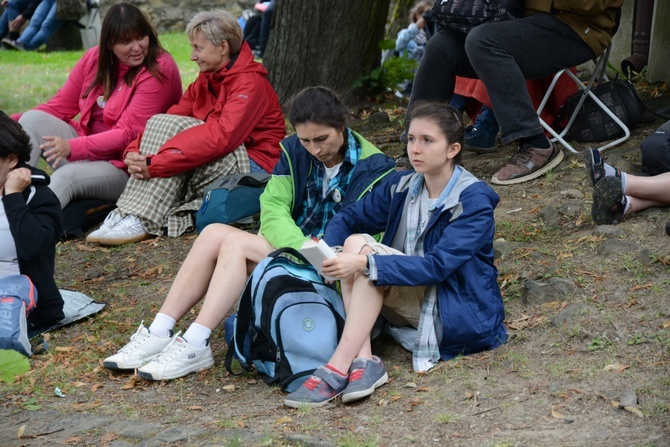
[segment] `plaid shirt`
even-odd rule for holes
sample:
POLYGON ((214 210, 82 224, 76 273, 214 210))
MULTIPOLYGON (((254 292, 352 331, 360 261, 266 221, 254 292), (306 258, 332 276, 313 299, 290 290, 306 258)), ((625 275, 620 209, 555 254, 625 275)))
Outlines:
POLYGON ((335 214, 339 211, 344 200, 347 188, 353 175, 354 169, 361 155, 361 148, 359 143, 347 128, 347 147, 344 159, 337 175, 331 179, 324 195, 324 188, 325 166, 314 157, 313 168, 307 181, 307 194, 303 206, 303 211, 300 217, 296 220, 296 224, 301 228, 304 234, 319 238, 323 236, 326 226, 335 214))

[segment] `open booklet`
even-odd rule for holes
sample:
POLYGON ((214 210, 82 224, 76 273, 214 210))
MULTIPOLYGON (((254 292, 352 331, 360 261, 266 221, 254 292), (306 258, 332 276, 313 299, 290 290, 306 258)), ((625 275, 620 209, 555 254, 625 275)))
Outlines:
POLYGON ((322 274, 322 263, 327 259, 331 259, 337 256, 335 252, 329 247, 325 241, 321 240, 317 241, 311 239, 306 241, 305 241, 300 249, 300 253, 315 267, 319 274, 329 281, 333 281, 336 279, 322 274))

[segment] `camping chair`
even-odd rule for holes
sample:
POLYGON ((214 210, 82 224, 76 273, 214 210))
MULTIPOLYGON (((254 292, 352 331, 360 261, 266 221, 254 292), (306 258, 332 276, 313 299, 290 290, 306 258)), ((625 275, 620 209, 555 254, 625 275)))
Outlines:
POLYGON ((101 28, 101 22, 99 4, 97 0, 86 0, 87 12, 78 23, 81 32, 82 40, 85 49, 91 48, 99 43, 99 36, 101 28))
POLYGON ((579 153, 563 138, 569 132, 576 117, 587 97, 591 98, 595 103, 599 107, 622 129, 625 135, 602 146, 597 148, 601 152, 605 150, 621 143, 630 137, 630 131, 626 124, 621 121, 591 90, 597 84, 607 80, 606 71, 611 49, 611 44, 606 50, 604 54, 594 61, 596 66, 590 79, 586 85, 568 68, 560 70, 554 77, 544 97, 537 110, 540 123, 547 132, 553 136, 552 141, 561 143, 567 149, 574 154, 579 153), (559 133, 557 132, 539 116, 547 103, 555 86, 559 79, 563 75, 569 76, 582 91, 580 98, 564 129, 559 133))

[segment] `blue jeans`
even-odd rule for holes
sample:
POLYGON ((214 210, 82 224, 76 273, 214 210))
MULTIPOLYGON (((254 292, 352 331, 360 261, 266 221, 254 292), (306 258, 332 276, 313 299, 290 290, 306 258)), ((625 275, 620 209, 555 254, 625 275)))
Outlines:
POLYGON ((9 24, 19 15, 20 15, 30 1, 31 0, 10 0, 7 5, 3 13, 0 17, 0 39, 6 37, 9 32, 9 24))
POLYGON ((250 157, 249 156, 250 173, 266 172, 264 168, 263 168, 256 162, 250 157))
POLYGON ((36 9, 32 17, 28 26, 17 41, 23 44, 27 50, 34 50, 38 48, 43 44, 60 28, 63 22, 57 19, 57 9, 56 0, 43 0, 36 9))
MULTIPOLYGON (((477 116, 472 126, 490 134, 497 135, 499 128, 495 115, 492 109, 482 103, 481 111, 477 116)), ((458 94, 453 94, 450 105, 461 112, 464 111, 470 98, 462 96, 458 94)))
POLYGON ((561 69, 578 65, 595 57, 592 50, 570 27, 553 15, 545 14, 536 14, 525 18, 487 24, 476 27, 467 35, 445 30, 440 31, 428 41, 425 52, 416 74, 409 108, 415 100, 435 100, 448 101, 453 95, 456 76, 481 79, 486 86, 501 132, 503 144, 544 133, 526 86, 525 79, 539 79, 552 75, 561 69))

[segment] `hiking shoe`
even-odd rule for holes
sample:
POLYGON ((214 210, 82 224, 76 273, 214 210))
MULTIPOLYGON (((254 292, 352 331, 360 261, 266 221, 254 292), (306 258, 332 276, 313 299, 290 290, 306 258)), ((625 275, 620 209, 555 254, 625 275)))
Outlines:
POLYGON ((138 375, 143 378, 156 381, 161 380, 168 380, 181 377, 210 368, 215 365, 209 341, 203 348, 198 348, 191 345, 182 337, 176 336, 158 355, 145 365, 138 369, 138 375))
POLYGON ((304 382, 300 388, 286 397, 284 403, 286 406, 294 408, 307 407, 314 408, 323 406, 335 398, 344 391, 348 384, 348 377, 342 377, 324 366, 321 366, 304 382))
POLYGON ((525 146, 521 146, 516 154, 512 157, 507 165, 495 173, 491 181, 493 184, 506 185, 522 183, 537 178, 551 169, 557 166, 563 160, 563 154, 561 150, 557 148, 553 142, 550 142, 550 147, 546 149, 537 148, 525 146))
POLYGON ((13 40, 8 38, 3 38, 1 42, 3 47, 9 50, 27 51, 26 50, 25 45, 17 40, 13 40))
POLYGON ((133 215, 127 215, 113 226, 109 231, 100 238, 99 243, 102 245, 107 245, 114 246, 137 242, 150 238, 151 236, 144 228, 139 218, 133 215))
MULTIPOLYGON (((605 165, 599 150, 588 148, 584 150, 583 155, 585 167, 593 185, 595 186, 597 182, 606 176, 605 165)), ((618 168, 614 168, 616 177, 621 177, 621 172, 618 168)))
POLYGON ((87 235, 86 240, 87 243, 96 244, 100 244, 100 239, 108 233, 122 218, 120 214, 116 212, 112 211, 107 216, 101 225, 98 229, 92 232, 87 235))
POLYGON ((464 142, 464 149, 471 152, 480 153, 490 153, 496 150, 496 135, 473 126, 466 134, 464 142))
POLYGON ((593 190, 592 219, 597 225, 612 224, 618 224, 623 218, 627 203, 627 199, 623 191, 621 178, 614 176, 606 176, 596 183, 593 190))
POLYGON ((347 403, 359 400, 372 394, 376 388, 380 387, 388 381, 388 375, 384 363, 377 356, 373 356, 372 359, 360 358, 356 358, 353 362, 350 371, 349 382, 342 395, 342 402, 347 403))
POLYGON ((161 338, 151 334, 142 322, 135 334, 131 336, 130 341, 115 354, 103 360, 103 367, 114 370, 132 370, 142 366, 157 356, 171 341, 174 337, 161 338))

